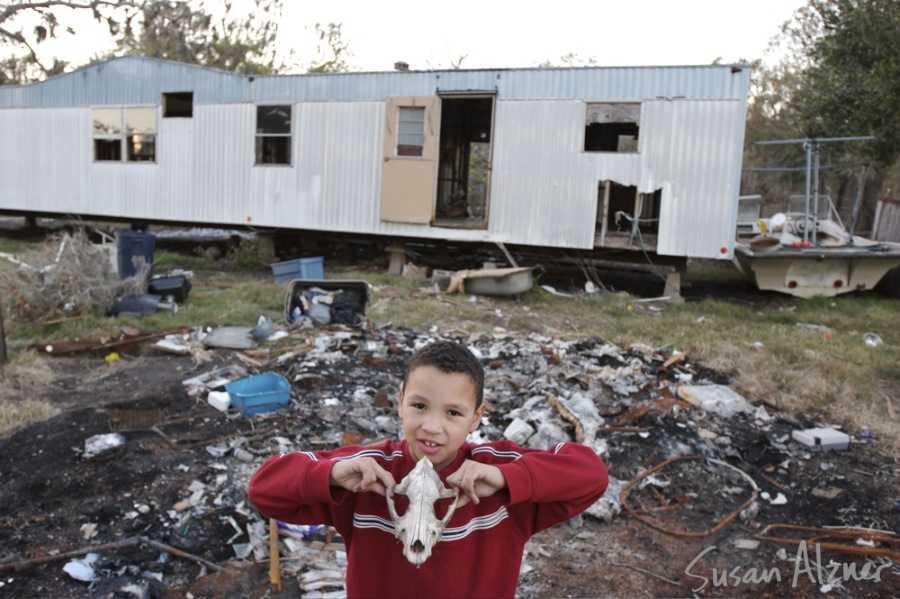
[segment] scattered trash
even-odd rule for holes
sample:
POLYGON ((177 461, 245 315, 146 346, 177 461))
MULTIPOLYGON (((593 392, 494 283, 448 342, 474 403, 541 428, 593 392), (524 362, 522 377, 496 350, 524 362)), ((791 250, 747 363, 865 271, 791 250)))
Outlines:
POLYGON ((832 486, 824 488, 816 487, 811 490, 811 495, 827 499, 834 499, 844 491, 838 487, 832 486))
POLYGON ((73 579, 85 582, 92 582, 96 577, 96 573, 92 565, 99 559, 99 554, 95 553, 89 553, 82 559, 73 559, 63 567, 63 571, 70 575, 73 579))
MULTIPOLYGON (((552 295, 559 297, 563 297, 570 298, 575 296, 572 294, 558 291, 553 287, 549 285, 543 284, 540 287, 546 292, 552 295)), ((630 305, 628 309, 631 309, 630 305)))
POLYGON ((95 435, 85 440, 83 456, 86 459, 94 459, 111 457, 125 446, 126 440, 124 436, 118 433, 109 433, 105 434, 95 435))
POLYGON ((271 372, 267 372, 224 384, 231 399, 231 405, 249 415, 254 415, 274 411, 288 404, 290 399, 290 383, 281 375, 271 372))
POLYGON ((297 538, 303 538, 308 537, 323 528, 321 525, 305 525, 288 523, 280 521, 277 521, 277 525, 280 533, 297 538))
POLYGON ((257 326, 250 330, 250 336, 259 341, 269 338, 272 334, 274 325, 271 319, 263 315, 258 318, 257 326))
POLYGON ((203 344, 208 347, 231 349, 248 349, 257 347, 256 341, 251 335, 251 331, 253 327, 239 326, 222 326, 214 329, 207 334, 203 339, 203 344))
POLYGON ((178 305, 173 301, 163 301, 163 297, 159 295, 149 294, 122 296, 114 298, 111 310, 111 314, 118 316, 141 316, 156 313, 160 308, 178 313, 178 305))
POLYGON ((679 396, 693 405, 706 411, 715 413, 722 417, 727 418, 739 413, 746 413, 752 411, 752 406, 740 395, 728 387, 721 385, 713 385, 691 386, 684 385, 679 387, 677 391, 679 396))
POLYGON ((736 540, 733 545, 736 549, 747 550, 755 550, 759 547, 760 541, 752 539, 741 538, 736 540))
POLYGON ((223 412, 227 411, 231 405, 231 396, 229 392, 225 391, 210 391, 207 396, 207 402, 216 409, 223 412))
POLYGON ((882 338, 877 334, 873 332, 868 332, 863 335, 863 340, 865 344, 869 347, 877 347, 883 344, 882 338))
POLYGON ((787 504, 787 499, 784 494, 779 492, 774 498, 767 492, 760 493, 760 497, 768 501, 772 505, 783 505, 787 504))
POLYGON ((227 366, 214 369, 211 371, 183 380, 182 385, 187 386, 200 385, 210 389, 216 389, 222 387, 227 383, 233 380, 247 377, 249 373, 243 366, 232 364, 227 366))
POLYGON ((792 432, 792 438, 797 441, 806 445, 817 451, 836 450, 846 449, 849 444, 849 435, 836 430, 832 428, 812 428, 814 429, 796 430, 792 432))
POLYGON ((161 296, 170 300, 166 303, 183 302, 188 298, 189 293, 192 288, 192 283, 189 277, 189 273, 183 273, 170 272, 164 275, 156 275, 150 278, 148 282, 148 293, 161 296))
POLYGON ((290 327, 306 326, 308 322, 321 325, 338 324, 361 328, 366 322, 365 311, 371 296, 371 286, 365 280, 332 280, 296 280, 291 282, 286 293, 285 302, 285 319, 290 327))

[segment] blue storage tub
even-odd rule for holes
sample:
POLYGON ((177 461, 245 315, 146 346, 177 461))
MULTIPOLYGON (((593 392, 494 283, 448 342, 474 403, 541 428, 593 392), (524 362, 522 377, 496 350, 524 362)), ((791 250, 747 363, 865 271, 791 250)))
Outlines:
POLYGON ((302 258, 299 259, 271 264, 273 275, 277 283, 285 283, 297 279, 325 279, 324 273, 323 256, 318 257, 302 258))
POLYGON ((225 388, 231 399, 232 407, 251 415, 274 411, 289 404, 290 398, 290 383, 281 375, 271 372, 267 372, 226 383, 225 388))

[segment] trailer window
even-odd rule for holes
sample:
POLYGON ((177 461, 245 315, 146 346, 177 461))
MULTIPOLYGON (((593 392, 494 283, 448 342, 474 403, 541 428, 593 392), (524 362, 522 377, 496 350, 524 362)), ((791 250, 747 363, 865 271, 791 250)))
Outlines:
POLYGON ((425 107, 399 107, 398 114, 397 143, 396 156, 423 156, 424 138, 425 107))
POLYGON ((164 92, 162 96, 163 118, 173 118, 177 117, 186 118, 192 118, 193 96, 193 92, 164 92))
POLYGON ((584 152, 637 152, 640 123, 641 107, 639 103, 587 103, 586 108, 586 122, 584 140, 584 152))
POLYGON ((291 105, 268 105, 266 106, 257 106, 256 149, 256 164, 291 164, 291 105))
POLYGON ((93 152, 95 161, 132 162, 156 162, 155 141, 157 132, 156 121, 156 107, 116 107, 114 108, 96 108, 92 110, 93 152))

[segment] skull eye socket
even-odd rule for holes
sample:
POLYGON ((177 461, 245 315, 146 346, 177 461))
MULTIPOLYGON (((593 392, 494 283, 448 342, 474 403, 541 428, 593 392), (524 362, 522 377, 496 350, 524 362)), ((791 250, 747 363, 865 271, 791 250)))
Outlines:
POLYGON ((420 553, 424 552, 425 548, 424 544, 419 540, 415 540, 417 541, 414 541, 411 547, 412 551, 416 553, 420 553))

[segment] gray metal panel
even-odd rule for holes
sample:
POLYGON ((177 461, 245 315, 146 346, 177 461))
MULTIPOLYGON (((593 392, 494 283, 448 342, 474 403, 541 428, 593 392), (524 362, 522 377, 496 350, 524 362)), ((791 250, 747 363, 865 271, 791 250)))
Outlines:
POLYGON ((738 99, 746 95, 749 68, 720 65, 677 67, 614 67, 432 71, 246 76, 190 65, 145 57, 127 56, 85 67, 41 82, 20 86, 0 86, 0 107, 29 107, 141 104, 159 104, 162 92, 194 91, 194 103, 274 102, 283 101, 379 101, 389 96, 410 95, 431 95, 442 92, 493 92, 503 99, 566 99, 617 100, 657 98, 738 99))

